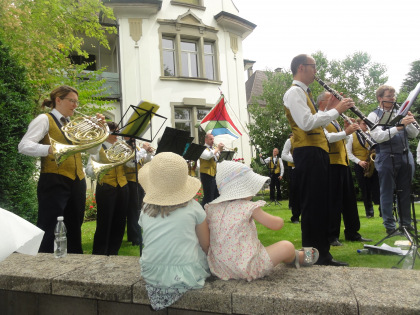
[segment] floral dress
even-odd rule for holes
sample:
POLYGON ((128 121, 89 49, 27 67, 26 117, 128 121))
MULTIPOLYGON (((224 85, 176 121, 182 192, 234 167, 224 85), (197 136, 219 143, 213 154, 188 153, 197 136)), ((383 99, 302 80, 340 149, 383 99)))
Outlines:
POLYGON ((249 281, 265 276, 273 267, 271 260, 265 248, 261 243, 258 238, 256 226, 252 216, 254 210, 264 205, 266 201, 258 201, 254 202, 241 199, 214 204, 207 204, 205 207, 207 214, 207 218, 210 230, 210 248, 208 254, 208 261, 211 272, 222 280, 235 279, 245 279, 249 281))

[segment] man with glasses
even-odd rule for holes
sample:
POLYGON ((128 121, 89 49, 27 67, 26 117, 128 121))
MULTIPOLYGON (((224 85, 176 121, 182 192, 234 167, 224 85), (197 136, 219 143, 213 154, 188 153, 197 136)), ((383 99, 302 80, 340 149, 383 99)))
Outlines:
POLYGON ((284 101, 285 111, 293 132, 293 157, 296 175, 300 179, 297 187, 300 197, 299 201, 301 214, 302 247, 316 247, 319 251, 320 255, 317 265, 345 266, 349 264, 334 260, 329 252, 330 246, 328 241, 329 213, 328 202, 329 195, 328 190, 329 182, 328 178, 329 170, 329 146, 322 127, 338 117, 342 113, 355 104, 351 99, 345 98, 339 101, 335 108, 325 112, 317 112, 311 93, 308 87, 315 79, 316 71, 316 62, 311 56, 303 54, 295 57, 291 63, 291 70, 294 78, 293 85, 284 95, 284 101))
MULTIPOLYGON (((419 132, 412 124, 415 120, 410 111, 396 126, 379 126, 371 131, 371 136, 378 144, 376 148, 375 167, 378 170, 380 190, 380 202, 384 226, 386 230, 387 234, 395 234, 396 224, 392 211, 394 192, 396 193, 398 209, 400 223, 400 227, 404 226, 409 230, 414 229, 411 225, 410 204, 411 181, 414 173, 414 161, 413 156, 409 149, 408 138, 416 138, 419 132)), ((396 114, 396 109, 394 109, 395 95, 395 89, 390 86, 384 85, 377 88, 376 95, 379 104, 378 108, 368 115, 368 119, 376 124, 380 121, 384 113, 391 112, 391 120, 396 114)))

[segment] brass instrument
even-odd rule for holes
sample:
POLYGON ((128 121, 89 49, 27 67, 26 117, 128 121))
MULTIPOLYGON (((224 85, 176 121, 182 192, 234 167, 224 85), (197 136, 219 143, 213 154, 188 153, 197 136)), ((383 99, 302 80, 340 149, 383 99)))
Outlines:
MULTIPOLYGON (((344 97, 341 95, 336 91, 330 87, 324 82, 322 80, 315 76, 315 80, 336 98, 341 101, 344 97)), ((355 132, 368 143, 371 149, 373 149, 377 144, 371 137, 361 130, 359 129, 355 132)), ((374 125, 369 119, 360 112, 360 110, 355 107, 351 107, 350 110, 352 110, 358 117, 364 121, 369 128, 372 128, 374 125)), ((353 123, 349 117, 343 113, 341 113, 340 116, 349 123, 351 124, 353 123)))
POLYGON ((365 170, 364 168, 364 173, 363 171, 365 177, 370 178, 373 174, 375 169, 375 165, 374 163, 376 155, 376 153, 374 149, 373 148, 370 152, 366 161, 368 164, 368 166, 365 170))
POLYGON ((99 183, 103 177, 109 170, 125 163, 134 158, 135 152, 131 146, 122 140, 118 140, 108 149, 105 152, 106 158, 112 163, 101 163, 92 159, 91 164, 92 162, 92 169, 94 174, 97 178, 99 183))
POLYGON ((61 128, 67 139, 75 143, 74 145, 64 144, 57 141, 50 137, 51 148, 56 162, 58 166, 70 156, 89 149, 101 144, 109 137, 109 129, 105 121, 99 120, 95 118, 91 118, 82 114, 82 117, 78 117, 72 120, 66 125, 61 128))

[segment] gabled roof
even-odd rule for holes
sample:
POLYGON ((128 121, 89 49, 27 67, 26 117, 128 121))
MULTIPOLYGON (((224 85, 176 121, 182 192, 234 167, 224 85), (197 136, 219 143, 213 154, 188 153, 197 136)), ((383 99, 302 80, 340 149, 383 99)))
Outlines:
MULTIPOLYGON (((258 96, 262 95, 263 91, 263 82, 268 79, 267 78, 265 71, 257 70, 252 75, 246 82, 245 84, 246 90, 246 95, 247 105, 251 104, 254 96, 258 96)), ((261 105, 263 106, 267 103, 264 101, 259 101, 257 102, 261 105)))

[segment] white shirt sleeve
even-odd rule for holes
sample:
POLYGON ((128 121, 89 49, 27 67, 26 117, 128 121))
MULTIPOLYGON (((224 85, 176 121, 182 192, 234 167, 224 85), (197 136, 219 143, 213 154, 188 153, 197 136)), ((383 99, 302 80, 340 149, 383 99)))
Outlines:
POLYGON ((291 142, 290 138, 288 139, 287 139, 284 145, 281 155, 281 159, 287 162, 295 163, 293 161, 293 157, 291 153, 291 142))
POLYGON ((360 161, 360 159, 359 159, 354 155, 352 151, 353 147, 353 136, 350 136, 346 145, 347 152, 349 160, 356 164, 358 164, 360 161))
POLYGON ((329 133, 324 127, 324 131, 326 136, 329 143, 333 143, 341 140, 346 139, 346 143, 347 141, 347 137, 348 137, 345 132, 345 131, 329 133))
POLYGON ((211 160, 209 159, 214 158, 216 159, 214 152, 214 148, 212 151, 212 149, 208 150, 207 147, 202 153, 200 157, 202 159, 207 160, 211 160))
POLYGON ((313 130, 315 128, 327 125, 328 123, 337 118, 338 118, 339 114, 335 108, 325 112, 319 111, 315 114, 313 114, 307 104, 307 100, 305 92, 300 87, 296 86, 292 86, 285 94, 283 99, 285 107, 289 109, 294 120, 300 129, 307 131, 313 130))
POLYGON ((34 119, 29 125, 27 131, 19 143, 18 148, 19 153, 30 156, 41 157, 48 156, 48 152, 50 145, 46 145, 38 143, 47 135, 49 129, 49 121, 47 115, 41 114, 34 119))
POLYGON ((284 165, 282 160, 279 156, 278 159, 278 161, 280 165, 280 176, 283 177, 284 171, 284 165))

